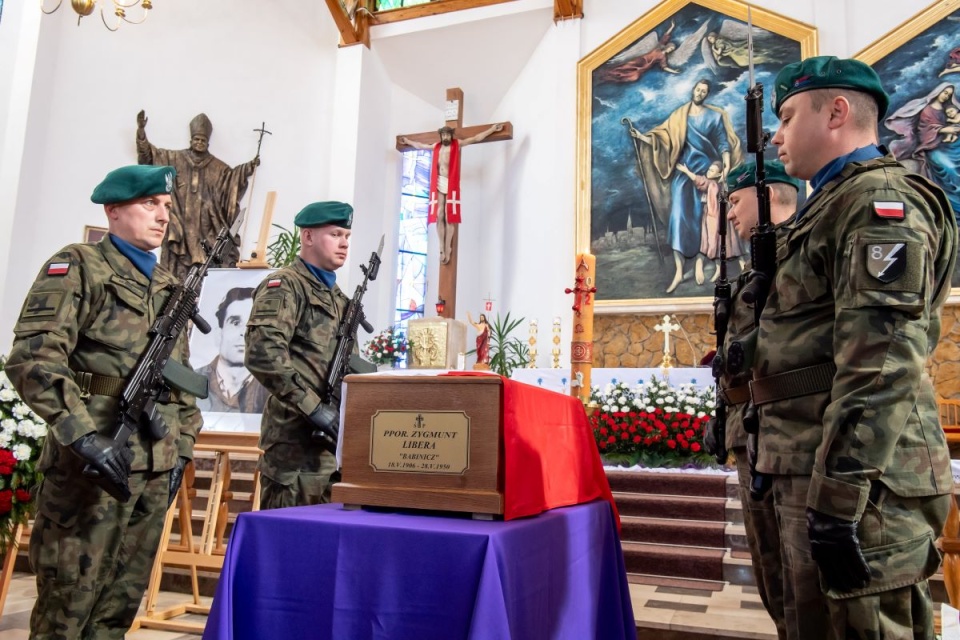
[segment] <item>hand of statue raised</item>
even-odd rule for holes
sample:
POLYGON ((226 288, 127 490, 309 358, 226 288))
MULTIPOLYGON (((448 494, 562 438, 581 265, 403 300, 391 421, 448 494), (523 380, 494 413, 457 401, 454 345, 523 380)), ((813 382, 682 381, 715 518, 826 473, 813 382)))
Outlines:
POLYGON ((145 110, 141 110, 137 115, 137 120, 138 128, 142 129, 146 127, 147 122, 147 118, 145 114, 145 110))
POLYGON ((253 160, 252 163, 254 167, 258 167, 260 164, 260 158, 258 154, 253 160))

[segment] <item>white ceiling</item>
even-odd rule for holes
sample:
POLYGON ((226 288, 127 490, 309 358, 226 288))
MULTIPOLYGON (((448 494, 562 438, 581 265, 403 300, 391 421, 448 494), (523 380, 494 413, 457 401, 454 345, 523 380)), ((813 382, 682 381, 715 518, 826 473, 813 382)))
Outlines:
POLYGON ((529 59, 546 32, 553 24, 553 3, 520 0, 486 8, 498 11, 469 10, 392 24, 371 27, 371 52, 381 60, 391 80, 400 87, 442 110, 447 88, 460 87, 464 92, 463 125, 467 126, 489 123, 497 106, 529 59))

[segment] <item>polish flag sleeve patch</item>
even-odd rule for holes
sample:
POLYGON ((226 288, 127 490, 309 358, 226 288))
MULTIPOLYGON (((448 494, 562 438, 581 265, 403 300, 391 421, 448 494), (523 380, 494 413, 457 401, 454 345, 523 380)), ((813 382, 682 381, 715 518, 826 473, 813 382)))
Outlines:
POLYGON ((883 201, 874 201, 873 204, 874 211, 878 217, 885 219, 903 220, 905 208, 903 202, 883 201))
POLYGON ((70 267, 70 263, 66 262, 59 262, 55 263, 49 263, 46 274, 49 276, 65 276, 68 272, 70 267))
POLYGON ((281 286, 282 281, 280 280, 282 279, 276 278, 278 279, 273 279, 269 280, 267 284, 267 288, 272 288, 281 286))

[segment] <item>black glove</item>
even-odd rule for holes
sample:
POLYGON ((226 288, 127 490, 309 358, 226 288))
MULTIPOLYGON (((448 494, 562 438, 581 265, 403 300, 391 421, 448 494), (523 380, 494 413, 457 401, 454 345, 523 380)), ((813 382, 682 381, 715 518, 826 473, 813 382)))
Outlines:
POLYGON ((88 463, 82 473, 120 501, 125 502, 131 497, 128 481, 131 465, 134 455, 128 446, 118 446, 115 441, 98 433, 93 432, 85 435, 80 438, 71 445, 73 452, 88 463))
POLYGON ((808 507, 806 511, 808 531, 813 557, 827 586, 841 592, 864 588, 869 584, 871 577, 869 568, 862 554, 859 541, 856 535, 857 522, 840 519, 820 512, 808 507))
POLYGON ((715 418, 711 418, 704 426, 703 442, 705 451, 709 454, 719 459, 721 452, 726 459, 726 451, 724 445, 725 443, 721 441, 720 434, 720 422, 715 418))
POLYGON ((175 466, 171 469, 169 481, 169 489, 168 508, 175 500, 180 488, 182 481, 186 464, 191 461, 183 456, 178 456, 175 466))
POLYGON ((309 415, 309 419, 316 428, 311 432, 311 437, 314 442, 320 445, 328 452, 335 455, 337 444, 339 429, 339 410, 331 405, 322 403, 309 415))

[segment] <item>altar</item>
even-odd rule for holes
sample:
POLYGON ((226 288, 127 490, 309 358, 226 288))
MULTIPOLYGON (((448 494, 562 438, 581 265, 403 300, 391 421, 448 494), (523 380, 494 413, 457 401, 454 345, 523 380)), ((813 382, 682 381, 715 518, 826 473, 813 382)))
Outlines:
MULTIPOLYGON (((714 384, 711 368, 674 368, 664 369, 658 368, 591 368, 591 385, 602 389, 608 384, 621 382, 633 386, 649 382, 654 377, 661 380, 666 378, 672 386, 690 384, 697 388, 704 389, 714 384)), ((510 379, 566 394, 570 393, 571 374, 569 369, 540 368, 532 369, 526 368, 522 369, 518 368, 513 371, 510 379)))
POLYGON ((235 524, 203 640, 288 639, 349 640, 488 640, 514 638, 529 640, 635 640, 636 629, 615 515, 607 501, 601 500, 552 510, 533 517, 502 522, 388 511, 347 510, 337 503, 240 514, 235 524))

